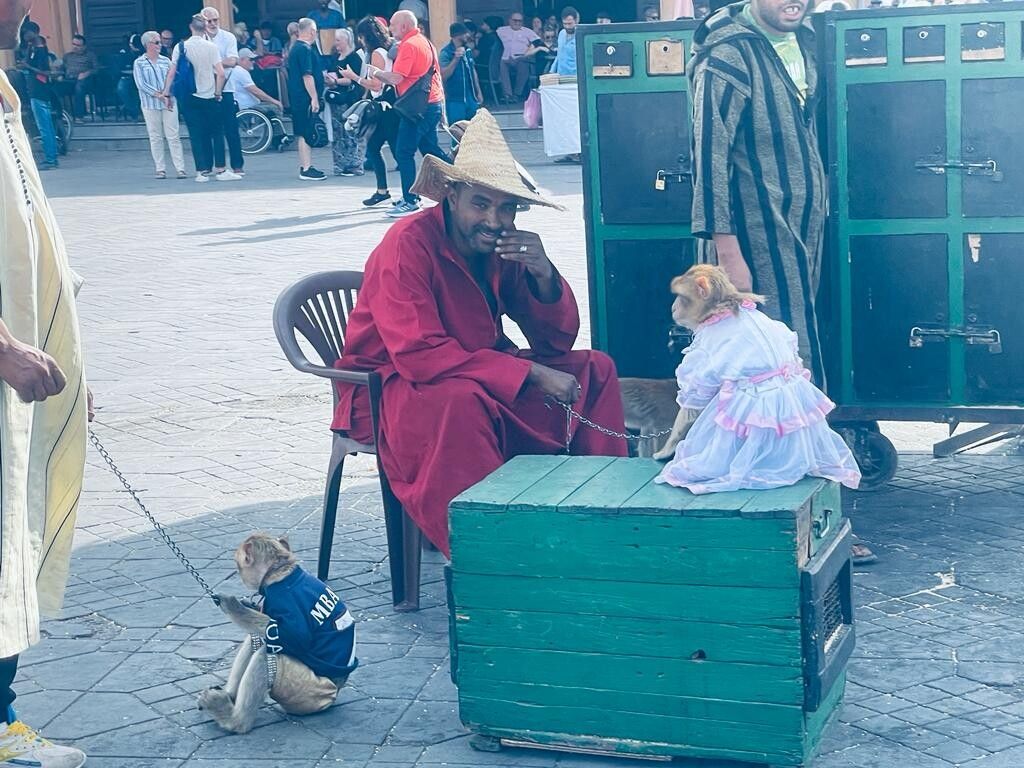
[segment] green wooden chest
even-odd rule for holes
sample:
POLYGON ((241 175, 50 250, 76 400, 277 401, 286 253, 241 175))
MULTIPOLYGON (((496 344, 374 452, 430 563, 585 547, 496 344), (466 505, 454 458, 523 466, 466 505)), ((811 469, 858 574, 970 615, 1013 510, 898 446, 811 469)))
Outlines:
POLYGON ((853 645, 849 523, 842 517, 839 490, 835 483, 810 478, 786 489, 698 495, 652 482, 662 466, 651 460, 598 457, 526 456, 515 458, 451 503, 452 562, 448 572, 453 678, 459 689, 460 717, 469 729, 483 736, 547 747, 641 755, 733 759, 777 765, 799 765, 808 760, 843 696, 845 666, 853 645))

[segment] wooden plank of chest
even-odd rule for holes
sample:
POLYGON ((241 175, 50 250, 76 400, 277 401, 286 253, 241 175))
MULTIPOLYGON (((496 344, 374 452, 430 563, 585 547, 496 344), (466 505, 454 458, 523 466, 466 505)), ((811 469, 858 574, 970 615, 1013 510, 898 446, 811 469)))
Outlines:
MULTIPOLYGON (((625 705, 621 708, 588 706, 572 703, 538 706, 508 698, 491 699, 473 696, 460 699, 460 716, 471 729, 475 722, 515 722, 521 736, 525 730, 532 741, 536 731, 571 733, 600 733, 603 737, 628 739, 638 744, 674 742, 687 745, 686 754, 698 754, 700 750, 716 750, 712 756, 751 760, 768 755, 798 755, 803 750, 799 727, 760 726, 731 720, 709 720, 674 717, 661 712, 635 712, 625 705)), ((793 707, 793 715, 799 715, 799 709, 793 707)))
POLYGON ((652 460, 645 460, 618 458, 608 465, 583 487, 560 502, 557 506, 560 511, 575 511, 597 515, 615 513, 621 505, 642 488, 661 471, 661 464, 652 460))
POLYGON ((531 649, 489 648, 463 644, 459 654, 459 686, 467 694, 476 681, 535 683, 558 688, 605 689, 621 692, 790 705, 802 701, 803 679, 800 667, 696 661, 688 658, 661 658, 625 655, 572 653, 531 649))
POLYGON ((665 618, 633 618, 578 614, 562 615, 528 610, 503 610, 460 606, 453 617, 459 643, 489 647, 533 648, 552 650, 662 657, 703 657, 711 661, 752 663, 802 667, 800 628, 795 625, 785 629, 743 624, 719 624, 665 618))
POLYGON ((757 625, 786 629, 799 626, 799 591, 794 589, 707 586, 587 580, 555 577, 531 577, 471 574, 452 570, 452 588, 458 608, 485 608, 514 611, 525 610, 566 614, 602 615, 632 618, 665 618, 691 621, 757 625))

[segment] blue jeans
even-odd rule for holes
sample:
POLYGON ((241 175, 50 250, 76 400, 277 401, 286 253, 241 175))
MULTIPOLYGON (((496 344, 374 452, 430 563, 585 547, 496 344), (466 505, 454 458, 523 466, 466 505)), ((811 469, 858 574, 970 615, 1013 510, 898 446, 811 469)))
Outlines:
POLYGON ((462 102, 446 101, 446 112, 449 124, 453 124, 465 120, 470 120, 475 116, 479 106, 474 99, 469 101, 462 102))
POLYGON ((442 106, 439 102, 428 105, 426 110, 420 120, 414 122, 403 116, 399 118, 399 128, 394 152, 400 175, 404 201, 415 203, 417 198, 410 191, 416 176, 415 154, 418 149, 424 157, 429 154, 450 162, 450 157, 438 146, 437 130, 442 114, 442 106))
POLYGON ((58 160, 58 146, 53 119, 50 101, 33 98, 30 100, 33 116, 41 138, 45 161, 50 164, 56 164, 58 160))
MULTIPOLYGON (((477 113, 479 106, 475 100, 462 102, 447 101, 445 107, 449 126, 458 122, 471 120, 477 113)), ((457 146, 453 138, 451 143, 453 152, 457 146)))

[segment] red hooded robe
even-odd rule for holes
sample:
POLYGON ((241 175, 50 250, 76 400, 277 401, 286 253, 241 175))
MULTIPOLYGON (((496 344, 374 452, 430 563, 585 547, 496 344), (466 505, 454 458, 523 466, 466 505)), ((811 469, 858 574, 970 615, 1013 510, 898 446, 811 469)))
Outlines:
MULTIPOLYGON (((524 264, 492 259, 487 274, 497 311, 452 246, 445 229, 444 204, 396 222, 367 260, 363 285, 349 322, 344 354, 337 367, 350 370, 379 372, 383 381, 378 451, 393 491, 426 536, 449 556, 447 509, 451 499, 518 454, 553 454, 564 451, 566 422, 563 409, 546 407, 543 394, 525 382, 532 360, 575 375, 583 391, 575 408, 588 418, 620 433, 624 430, 622 403, 613 362, 601 352, 571 350, 579 329, 579 312, 569 284, 560 276, 561 297, 553 303, 540 302, 533 293, 524 264), (530 343, 530 350, 518 350, 502 332, 501 315, 515 320, 530 343)), ((367 388, 338 382, 339 401, 331 427, 364 442, 372 442, 367 388)), ((585 428, 577 433, 573 420, 572 454, 626 456, 626 441, 585 428)))

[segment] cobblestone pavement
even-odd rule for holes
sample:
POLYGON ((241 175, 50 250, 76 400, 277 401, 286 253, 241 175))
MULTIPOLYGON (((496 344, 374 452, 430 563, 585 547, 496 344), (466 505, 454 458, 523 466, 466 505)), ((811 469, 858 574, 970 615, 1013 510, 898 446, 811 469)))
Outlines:
MULTIPOLYGON (((306 185, 295 179, 294 155, 256 157, 246 181, 233 184, 153 181, 147 155, 94 151, 71 155, 60 170, 45 177, 75 265, 89 280, 80 297, 90 377, 100 407, 96 432, 197 567, 218 590, 243 592, 232 572, 231 550, 246 533, 258 527, 286 533, 307 564, 315 563, 320 497, 329 444, 327 387, 292 370, 282 358, 271 331, 270 310, 279 291, 298 276, 325 268, 358 268, 387 226, 380 213, 358 209, 371 183, 361 178, 306 185)), ((514 749, 492 755, 472 752, 458 718, 455 690, 449 679, 446 614, 439 556, 425 557, 423 610, 398 616, 390 608, 385 539, 375 472, 367 459, 349 462, 330 581, 359 619, 361 665, 335 707, 321 715, 290 719, 268 704, 249 736, 225 735, 196 709, 195 693, 223 679, 238 633, 200 593, 91 451, 64 617, 44 624, 45 639, 24 656, 18 684, 20 714, 54 738, 87 749, 93 768, 289 766, 346 768, 416 766, 614 766, 631 762, 514 749)), ((976 455, 944 460, 906 453, 898 479, 886 492, 848 497, 856 530, 881 555, 881 563, 855 575, 859 642, 843 714, 826 739, 817 768, 945 767, 1014 768, 1024 764, 1024 612, 1018 591, 1023 572, 1022 463, 1012 455, 976 455)), ((535 146, 522 154, 541 181, 569 207, 569 214, 538 210, 524 215, 520 225, 541 231, 554 260, 586 303, 578 170, 545 164, 535 146)), ((902 426, 893 430, 902 448, 922 448, 940 429, 902 426)))

